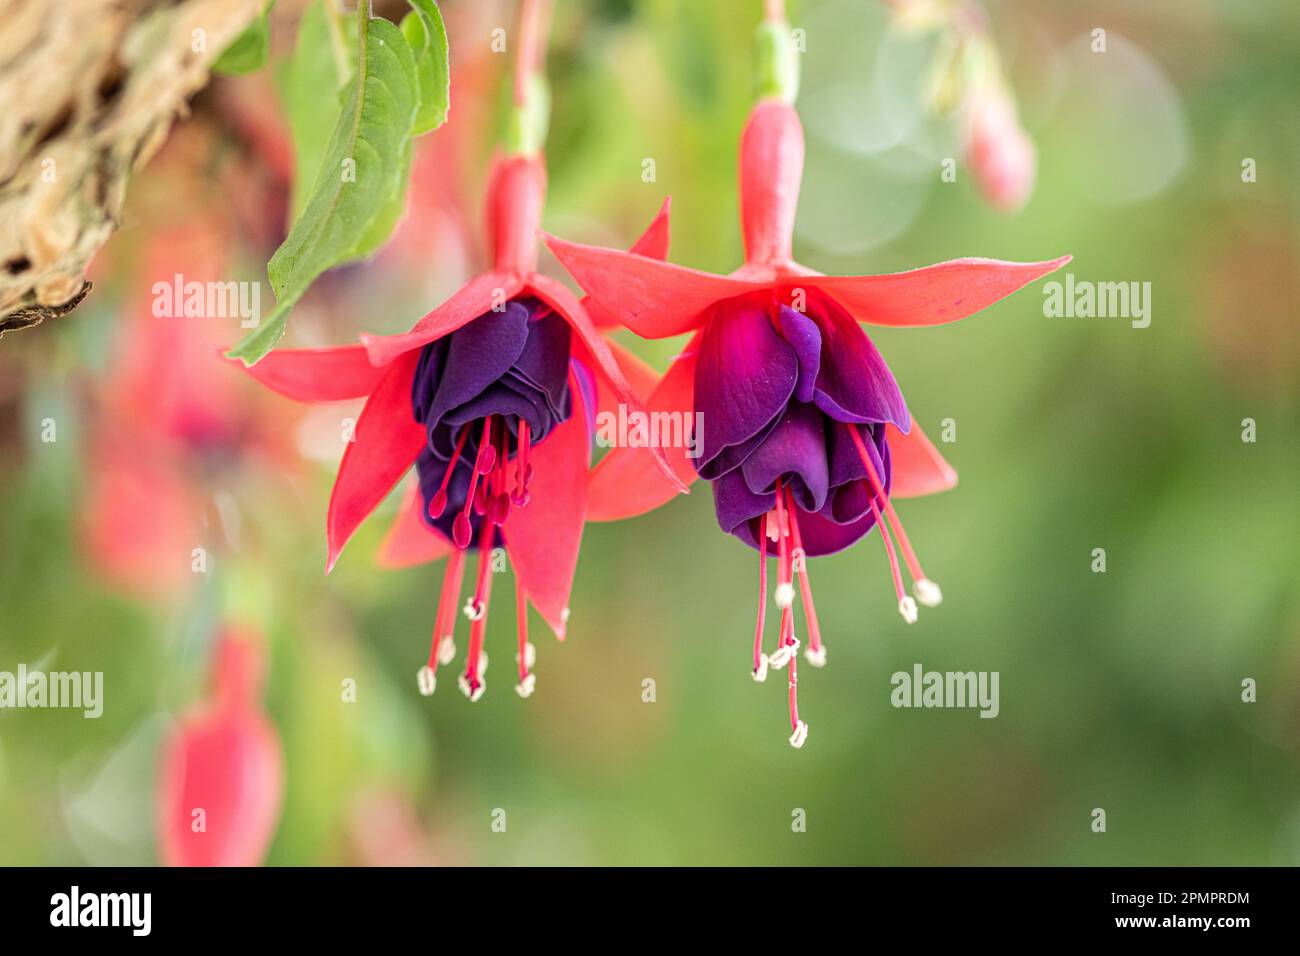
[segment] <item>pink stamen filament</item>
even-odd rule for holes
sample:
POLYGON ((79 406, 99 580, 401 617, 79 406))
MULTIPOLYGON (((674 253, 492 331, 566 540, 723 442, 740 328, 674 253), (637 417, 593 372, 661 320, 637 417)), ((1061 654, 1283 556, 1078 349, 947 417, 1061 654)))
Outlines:
POLYGON ((875 519, 876 525, 886 550, 896 596, 901 603, 904 599, 905 595, 897 558, 892 540, 887 529, 873 495, 870 500, 870 507, 875 519))
POLYGON ((446 490, 461 456, 468 433, 468 427, 462 427, 453 454, 437 491, 430 501, 428 508, 429 515, 433 520, 441 516, 446 507, 447 501, 447 495, 446 490))
POLYGON ((472 691, 479 688, 478 672, 487 621, 491 587, 491 552, 496 526, 485 520, 480 531, 478 571, 476 587, 473 603, 473 609, 476 615, 471 624, 470 644, 467 659, 466 678, 472 691))
POLYGON ((789 682, 788 699, 789 713, 792 732, 798 730, 799 720, 797 693, 797 654, 791 654, 788 666, 788 676, 789 682))
POLYGON ((528 462, 530 451, 530 431, 528 423, 521 418, 518 427, 516 458, 516 489, 513 496, 514 503, 522 507, 528 500, 529 466, 528 462))
POLYGON ((516 574, 516 609, 518 644, 518 668, 520 683, 524 682, 528 676, 527 653, 528 640, 527 599, 518 576, 516 574))
POLYGON ((795 551, 799 554, 800 570, 800 590, 805 612, 805 618, 808 629, 810 651, 816 654, 821 648, 820 630, 813 600, 811 585, 808 573, 807 557, 804 551, 798 524, 796 509, 792 495, 787 489, 787 508, 792 540, 795 551))
POLYGON ((768 515, 764 514, 760 519, 759 530, 759 586, 757 622, 754 641, 753 658, 753 668, 756 673, 760 670, 762 653, 761 648, 766 616, 767 584, 767 527, 768 515))
POLYGON ((428 662, 428 666, 435 674, 439 663, 438 654, 442 639, 453 634, 455 618, 459 603, 459 596, 462 585, 465 560, 465 551, 457 548, 450 553, 442 584, 441 592, 436 616, 428 662))
MULTIPOLYGON (((776 484, 775 508, 777 517, 777 524, 780 531, 778 539, 778 589, 783 585, 788 589, 792 584, 792 564, 789 545, 788 523, 783 503, 784 491, 779 479, 776 484)), ((793 642, 793 606, 785 606, 782 610, 778 648, 783 647, 793 642)))
POLYGON ((460 550, 468 548, 472 534, 470 520, 471 510, 476 508, 478 482, 480 474, 488 474, 495 459, 495 448, 491 446, 492 424, 492 415, 485 418, 482 437, 463 511, 458 515, 453 524, 453 541, 460 550))
POLYGON ((885 493, 883 484, 862 439, 855 426, 849 424, 847 427, 854 440, 860 458, 867 469, 869 481, 874 496, 878 496, 884 502, 884 512, 891 531, 897 539, 908 571, 914 581, 926 580, 926 577, 912 547, 890 498, 885 493))

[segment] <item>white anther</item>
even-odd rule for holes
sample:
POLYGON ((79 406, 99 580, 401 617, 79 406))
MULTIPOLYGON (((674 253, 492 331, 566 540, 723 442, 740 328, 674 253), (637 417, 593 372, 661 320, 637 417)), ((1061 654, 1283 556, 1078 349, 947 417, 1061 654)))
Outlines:
POLYGON ((752 672, 752 677, 755 682, 762 682, 766 680, 769 667, 769 660, 767 654, 760 654, 758 660, 758 666, 752 672))
MULTIPOLYGON (((526 670, 530 670, 535 666, 536 652, 535 646, 530 642, 525 642, 522 664, 526 670)), ((517 652, 515 656, 515 661, 517 665, 521 663, 520 654, 517 652)))
POLYGON ((797 749, 802 748, 808 736, 808 726, 803 720, 797 722, 796 728, 789 739, 791 746, 797 749))
POLYGON ((463 694, 472 702, 477 702, 482 696, 485 691, 485 682, 480 675, 477 687, 472 687, 467 676, 463 673, 459 675, 458 684, 463 694))
POLYGON ((437 658, 440 664, 450 664, 454 659, 456 650, 454 640, 451 634, 443 636, 439 643, 437 651, 437 658))
POLYGON ((515 686, 515 690, 520 697, 525 699, 531 696, 535 689, 536 681, 536 677, 535 673, 530 672, 515 686))
POLYGON ((814 667, 820 668, 825 666, 827 658, 825 645, 814 647, 810 645, 804 652, 805 658, 810 665, 814 667))
POLYGON ((921 604, 928 607, 936 607, 942 603, 942 593, 940 587, 934 582, 926 578, 922 578, 915 581, 913 587, 913 592, 917 601, 921 604))
POLYGON ((784 582, 777 585, 774 594, 774 599, 777 606, 783 609, 789 609, 794 603, 795 590, 792 583, 784 582))
POLYGON ((772 654, 769 660, 770 666, 778 669, 786 666, 795 656, 800 645, 798 639, 792 637, 789 643, 782 645, 776 652, 772 654))
POLYGON ((899 602, 898 606, 899 612, 906 623, 911 624, 916 622, 918 618, 918 610, 916 602, 911 596, 904 596, 899 602))
POLYGON ((425 697, 433 695, 436 689, 436 676, 434 671, 430 666, 426 665, 419 669, 417 673, 417 681, 420 693, 425 697))
POLYGON ((467 619, 474 623, 481 620, 486 612, 486 604, 481 602, 476 602, 472 597, 467 599, 466 603, 462 610, 467 619))

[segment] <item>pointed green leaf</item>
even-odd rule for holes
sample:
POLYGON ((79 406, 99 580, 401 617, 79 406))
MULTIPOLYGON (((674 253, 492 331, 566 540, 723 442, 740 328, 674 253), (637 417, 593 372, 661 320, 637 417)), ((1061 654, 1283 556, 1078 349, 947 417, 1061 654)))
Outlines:
POLYGON ((300 21, 294 52, 283 65, 278 78, 281 96, 288 119, 295 157, 295 165, 289 210, 289 222, 296 222, 310 196, 327 147, 344 105, 347 78, 340 79, 340 70, 345 68, 348 77, 353 69, 351 62, 338 48, 355 46, 355 18, 347 18, 342 25, 332 24, 321 0, 317 0, 305 12, 300 21))
POLYGON ((283 334, 289 310, 321 272, 378 248, 399 215, 410 156, 409 136, 419 104, 419 84, 414 55, 398 27, 382 19, 372 19, 364 28, 366 36, 345 106, 332 135, 305 208, 268 265, 268 274, 278 302, 271 315, 230 353, 251 365, 268 353, 283 334))
POLYGON ((447 34, 437 3, 432 0, 409 0, 413 10, 402 21, 401 28, 415 54, 420 80, 420 107, 412 134, 418 136, 436 129, 446 120, 449 108, 450 84, 447 34))

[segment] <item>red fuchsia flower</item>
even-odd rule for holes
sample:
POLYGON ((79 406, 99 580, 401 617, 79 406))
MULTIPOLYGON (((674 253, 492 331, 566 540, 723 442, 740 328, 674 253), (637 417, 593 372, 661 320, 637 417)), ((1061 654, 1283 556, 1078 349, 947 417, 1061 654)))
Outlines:
POLYGON ((279 736, 261 711, 260 698, 265 666, 265 650, 259 634, 229 628, 218 640, 214 655, 214 698, 182 719, 164 744, 159 769, 157 820, 159 852, 165 866, 253 866, 263 862, 281 811, 284 776, 279 736))
MULTIPOLYGON (((457 683, 469 699, 477 701, 485 689, 483 644, 492 582, 491 551, 503 546, 515 569, 519 694, 527 698, 535 688, 534 649, 527 639, 526 610, 530 601, 561 640, 569 617, 569 597, 587 510, 588 479, 596 409, 599 405, 642 407, 628 381, 629 373, 643 383, 642 366, 625 357, 621 364, 580 301, 560 282, 537 272, 537 233, 544 201, 546 175, 538 141, 498 158, 490 178, 486 208, 492 270, 475 277, 403 335, 363 335, 361 346, 314 350, 277 350, 249 371, 264 384, 299 401, 367 398, 334 484, 327 521, 328 567, 332 568, 348 538, 414 464, 419 492, 409 496, 380 556, 386 565, 406 565, 448 557, 427 664, 418 671, 418 686, 426 696, 435 692, 437 667, 454 659, 453 632, 468 552, 478 551, 477 580, 463 611, 471 623, 468 659, 457 683)), ((644 252, 666 247, 666 209, 639 246, 644 252)), ((663 456, 658 459, 665 482, 685 491, 663 456)), ((521 108, 528 93, 520 90, 515 103, 521 108)))
MULTIPOLYGON (((745 265, 727 277, 709 274, 634 254, 546 238, 552 250, 594 300, 613 318, 647 339, 694 333, 647 402, 650 413, 681 412, 689 423, 698 412, 704 433, 694 438, 698 457, 678 448, 669 457, 681 482, 701 477, 711 483, 719 526, 759 552, 759 606, 751 672, 761 682, 770 667, 788 667, 791 744, 799 748, 808 734, 797 708, 796 640, 792 612, 797 574, 808 633, 807 660, 821 667, 825 656, 804 558, 840 551, 879 525, 900 613, 909 624, 917 618, 917 604, 938 605, 942 592, 921 568, 892 500, 952 488, 957 476, 912 419, 893 374, 859 323, 909 328, 942 324, 973 314, 1065 263, 1069 257, 1034 264, 965 258, 895 275, 824 277, 792 259, 792 234, 804 156, 803 134, 788 83, 756 104, 741 138, 739 169, 745 265), (763 653, 768 548, 779 559, 775 601, 782 614, 777 650, 763 653), (899 553, 913 581, 913 596, 904 593, 899 553)), ((620 447, 605 457, 594 471, 589 499, 592 518, 615 519, 643 513, 669 500, 676 490, 652 470, 646 451, 620 447)))

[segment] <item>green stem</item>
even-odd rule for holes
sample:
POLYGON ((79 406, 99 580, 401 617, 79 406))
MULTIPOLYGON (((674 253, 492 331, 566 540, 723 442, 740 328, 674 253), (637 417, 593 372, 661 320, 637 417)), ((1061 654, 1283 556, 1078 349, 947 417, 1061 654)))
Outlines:
POLYGON ((343 14, 339 5, 342 0, 323 0, 323 8, 326 15, 326 21, 329 32, 331 47, 339 82, 339 88, 345 86, 351 78, 351 68, 348 61, 343 32, 343 14))

